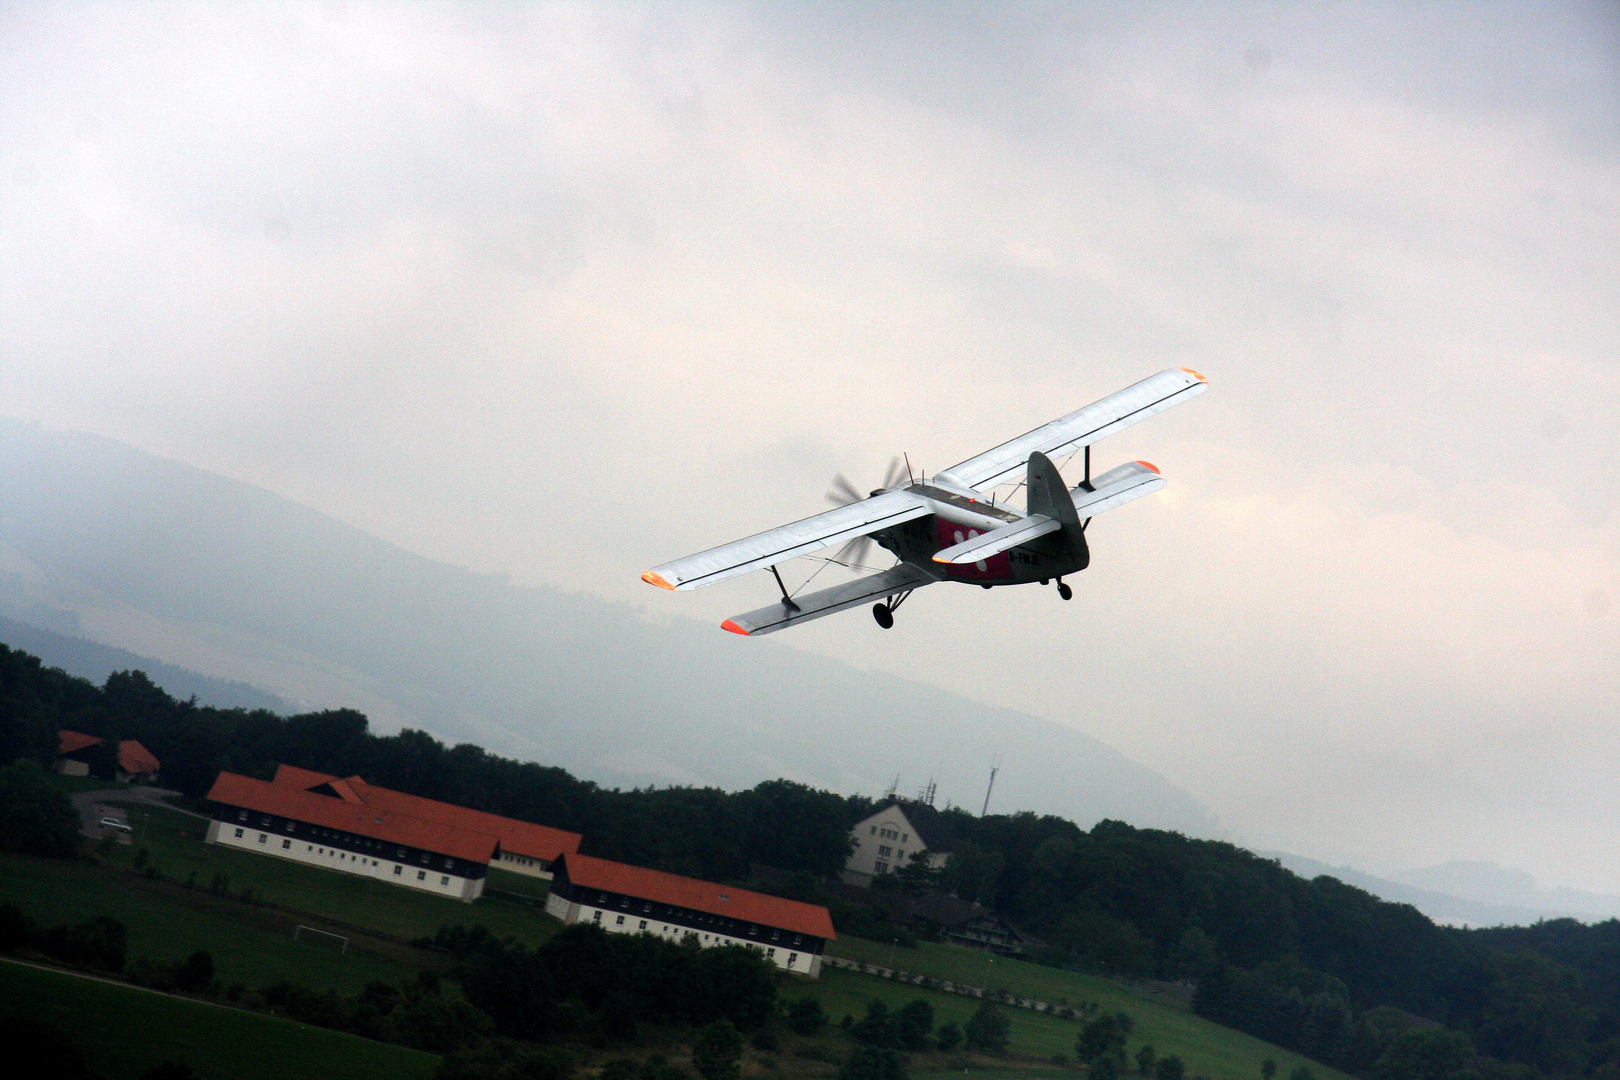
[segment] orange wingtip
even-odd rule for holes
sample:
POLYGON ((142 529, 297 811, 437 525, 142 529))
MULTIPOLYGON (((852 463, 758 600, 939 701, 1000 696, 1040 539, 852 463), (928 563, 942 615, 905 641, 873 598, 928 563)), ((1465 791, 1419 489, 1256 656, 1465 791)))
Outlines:
POLYGON ((744 636, 748 636, 748 631, 740 626, 731 619, 727 619, 721 625, 722 629, 744 636))
POLYGON ((1161 474, 1161 471, 1156 466, 1149 462, 1138 460, 1135 463, 1144 467, 1156 474, 1161 474))
POLYGON ((664 589, 674 591, 676 587, 668 582, 662 577, 653 571, 650 570, 641 575, 642 580, 648 583, 664 589))
POLYGON ((1195 377, 1201 382, 1207 385, 1208 379, 1194 369, 1184 367, 1179 369, 1180 370, 1195 377))

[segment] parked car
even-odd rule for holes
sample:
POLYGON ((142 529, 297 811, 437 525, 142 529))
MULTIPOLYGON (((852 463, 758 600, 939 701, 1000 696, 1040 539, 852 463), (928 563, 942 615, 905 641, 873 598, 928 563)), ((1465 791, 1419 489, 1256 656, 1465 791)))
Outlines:
POLYGON ((128 824, 121 820, 113 817, 103 817, 100 822, 101 828, 109 828, 128 833, 132 833, 132 827, 128 824))

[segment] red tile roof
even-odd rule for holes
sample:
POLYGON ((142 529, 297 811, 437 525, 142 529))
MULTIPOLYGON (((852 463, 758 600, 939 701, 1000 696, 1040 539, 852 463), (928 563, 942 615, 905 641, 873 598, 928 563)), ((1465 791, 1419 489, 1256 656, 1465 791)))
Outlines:
POLYGON ((65 756, 98 744, 104 741, 99 737, 91 736, 78 732, 64 729, 58 731, 59 741, 58 756, 65 756))
POLYGON ((831 940, 837 939, 828 910, 824 907, 574 853, 562 857, 567 880, 574 885, 728 917, 831 940))
MULTIPOLYGON (((160 761, 137 740, 122 740, 119 744, 118 763, 120 770, 127 774, 156 773, 160 768, 160 761)), ((63 729, 58 731, 59 741, 58 756, 65 756, 101 744, 105 739, 70 730, 63 729)))
POLYGON ((487 865, 499 842, 493 834, 473 831, 376 807, 347 801, 222 771, 206 798, 231 807, 276 815, 389 843, 411 847, 487 865))
POLYGON ((273 783, 307 790, 327 783, 345 799, 351 794, 366 805, 473 831, 492 834, 500 839, 501 851, 552 862, 565 853, 577 851, 581 840, 580 834, 513 819, 400 792, 367 783, 359 775, 343 779, 291 766, 280 765, 273 783))
POLYGON ((122 740, 119 745, 118 761, 120 770, 127 774, 157 773, 160 768, 160 761, 136 740, 122 740))

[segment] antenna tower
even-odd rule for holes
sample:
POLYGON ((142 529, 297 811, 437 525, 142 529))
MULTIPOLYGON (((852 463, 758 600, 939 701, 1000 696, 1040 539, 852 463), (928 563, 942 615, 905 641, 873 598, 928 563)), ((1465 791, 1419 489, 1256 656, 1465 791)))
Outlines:
POLYGON ((983 806, 981 810, 981 818, 986 816, 991 794, 996 776, 999 771, 1000 760, 998 757, 995 764, 991 767, 989 781, 983 806))

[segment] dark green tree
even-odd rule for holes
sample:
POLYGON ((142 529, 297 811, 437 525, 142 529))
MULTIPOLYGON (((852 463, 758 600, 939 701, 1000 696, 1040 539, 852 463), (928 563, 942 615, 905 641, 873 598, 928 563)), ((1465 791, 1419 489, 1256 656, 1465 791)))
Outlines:
POLYGON ((964 1026, 964 1038, 967 1049, 996 1053, 1005 1053, 1010 1041, 1010 1020, 992 1001, 984 1000, 964 1026))
POLYGON ((896 1049, 900 1046, 900 1035, 898 1017, 890 1013, 886 1003, 880 1000, 872 1000, 867 1006, 866 1015, 850 1028, 850 1034, 856 1041, 873 1046, 896 1049))
POLYGON ((1177 1055, 1166 1055, 1157 1062, 1155 1069, 1156 1080, 1183 1080, 1185 1073, 1185 1064, 1177 1055))
POLYGON ((907 1080, 899 1054, 891 1048, 869 1045, 855 1047, 838 1071, 838 1080, 907 1080))
POLYGON ((175 964, 173 970, 174 983, 178 989, 187 992, 196 992, 207 988, 214 978, 214 966, 211 954, 208 950, 197 950, 184 960, 175 964))
POLYGON ((1408 1030, 1395 1038, 1374 1064, 1371 1073, 1374 1080, 1451 1080, 1464 1072, 1474 1055, 1474 1049, 1467 1035, 1455 1031, 1433 1028, 1408 1030))
POLYGON ((787 1015, 787 1023, 791 1031, 802 1036, 812 1036, 818 1033, 827 1021, 827 1016, 818 999, 808 994, 791 1003, 787 1015))
POLYGON ((922 999, 916 999, 903 1006, 897 1016, 897 1035, 900 1049, 917 1052, 926 1051, 932 1047, 932 1035, 934 1023, 934 1010, 930 1003, 922 999))
POLYGON ((1143 1044, 1135 1054, 1135 1061, 1137 1065, 1137 1072, 1144 1077, 1152 1076, 1156 1057, 1154 1047, 1150 1044, 1143 1044))
POLYGON ((693 1066, 704 1080, 738 1080, 740 1073, 740 1062, 743 1049, 743 1039, 737 1029, 729 1020, 721 1019, 706 1025, 697 1032, 692 1049, 693 1066))
POLYGON ((68 796, 53 785, 44 769, 34 761, 24 759, 0 769, 0 850, 56 857, 70 856, 78 850, 80 819, 68 796))
POLYGON ((937 1045, 939 1050, 947 1052, 953 1050, 963 1042, 963 1033, 955 1022, 948 1022, 939 1026, 937 1033, 937 1045))
POLYGON ((1262 1074, 1262 1080, 1273 1080, 1277 1071, 1277 1065, 1276 1061, 1270 1058, 1265 1058, 1262 1062, 1261 1070, 1262 1074))
POLYGON ((1076 1041, 1076 1057, 1089 1065, 1105 1057, 1114 1058, 1117 1066, 1124 1067, 1127 1037, 1133 1026, 1132 1018, 1127 1013, 1119 1012, 1096 1017, 1083 1027, 1076 1041))

